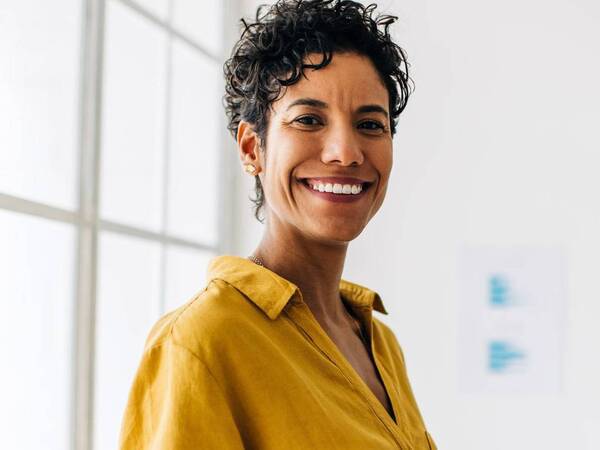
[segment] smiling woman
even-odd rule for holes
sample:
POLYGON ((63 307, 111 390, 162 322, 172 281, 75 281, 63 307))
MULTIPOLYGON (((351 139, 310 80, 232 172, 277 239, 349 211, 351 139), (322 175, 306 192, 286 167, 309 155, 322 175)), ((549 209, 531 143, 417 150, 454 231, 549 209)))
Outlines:
MULTIPOLYGON (((243 162, 267 168, 258 178, 265 195, 271 215, 268 226, 272 227, 281 221, 294 224, 299 231, 313 235, 327 233, 330 239, 348 241, 358 236, 383 203, 392 164, 392 140, 388 110, 389 96, 386 88, 369 58, 353 52, 337 53, 333 55, 328 65, 320 69, 307 69, 299 81, 285 88, 285 93, 270 104, 269 120, 260 149, 260 138, 250 122, 243 120, 238 125, 237 139, 243 162), (323 186, 323 191, 305 190, 301 179, 312 185, 323 186), (353 185, 361 190, 360 195, 351 193, 353 185), (287 179, 292 181, 290 190, 285 189, 287 179), (341 202, 349 207, 341 207, 341 202)), ((312 53, 305 57, 305 62, 313 66, 320 55, 312 53)))
POLYGON ((247 24, 226 65, 226 111, 242 164, 256 180, 256 219, 264 207, 267 227, 254 253, 247 258, 223 254, 210 262, 205 289, 185 305, 162 317, 152 330, 131 391, 121 430, 121 449, 171 448, 242 449, 398 449, 429 450, 437 448, 427 431, 409 383, 402 350, 393 332, 373 315, 374 310, 387 315, 381 297, 374 291, 341 278, 349 242, 359 236, 384 202, 393 161, 393 137, 398 116, 403 111, 410 92, 405 53, 391 39, 388 29, 395 17, 374 15, 375 6, 349 1, 287 0, 257 11, 255 23, 247 24))

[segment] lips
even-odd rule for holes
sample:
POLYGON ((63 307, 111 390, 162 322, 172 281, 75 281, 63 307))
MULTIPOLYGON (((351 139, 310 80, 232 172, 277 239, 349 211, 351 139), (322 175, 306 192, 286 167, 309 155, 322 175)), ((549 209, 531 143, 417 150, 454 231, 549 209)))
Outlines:
POLYGON ((298 180, 307 185, 312 185, 320 183, 323 184, 339 184, 362 185, 363 189, 364 190, 371 186, 373 182, 361 179, 349 177, 312 177, 308 178, 302 178, 298 180))
POLYGON ((322 199, 337 203, 353 203, 358 201, 365 196, 366 191, 375 183, 364 179, 349 177, 320 177, 316 178, 303 178, 296 180, 301 184, 312 194, 322 199), (319 186, 318 190, 315 186, 319 186))

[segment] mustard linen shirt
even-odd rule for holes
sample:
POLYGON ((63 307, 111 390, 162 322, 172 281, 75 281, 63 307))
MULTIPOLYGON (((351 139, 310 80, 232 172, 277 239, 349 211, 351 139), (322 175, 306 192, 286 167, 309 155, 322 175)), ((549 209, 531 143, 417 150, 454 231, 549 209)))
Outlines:
POLYGON ((395 421, 315 319, 297 286, 273 272, 243 257, 224 255, 212 259, 208 267, 206 287, 189 302, 159 319, 148 336, 142 358, 131 388, 122 424, 119 442, 121 450, 169 449, 270 450, 392 450, 437 450, 424 424, 408 380, 402 351, 392 331, 372 315, 372 310, 387 314, 378 293, 357 284, 340 280, 340 296, 365 326, 375 362, 393 406, 395 421))

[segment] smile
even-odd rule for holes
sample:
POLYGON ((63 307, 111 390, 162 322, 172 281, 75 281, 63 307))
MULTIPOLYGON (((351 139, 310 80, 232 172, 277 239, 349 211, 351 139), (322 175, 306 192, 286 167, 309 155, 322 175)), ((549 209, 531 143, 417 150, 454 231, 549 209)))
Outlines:
POLYGON ((364 183, 346 184, 337 183, 333 182, 322 182, 318 180, 317 181, 308 179, 306 180, 308 184, 313 190, 317 190, 321 192, 332 192, 338 194, 349 194, 354 195, 360 193, 362 190, 364 183))
POLYGON ((356 185, 349 187, 347 184, 345 191, 342 184, 325 183, 318 186, 319 188, 311 186, 305 178, 299 182, 314 195, 328 201, 343 203, 347 203, 359 201, 371 187, 372 183, 365 183, 361 185, 356 185))

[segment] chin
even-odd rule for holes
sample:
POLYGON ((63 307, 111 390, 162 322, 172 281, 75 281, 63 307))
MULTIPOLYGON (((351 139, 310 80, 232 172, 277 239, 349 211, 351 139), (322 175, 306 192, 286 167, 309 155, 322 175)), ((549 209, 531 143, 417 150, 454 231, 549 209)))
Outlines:
POLYGON ((322 224, 318 224, 310 229, 308 233, 313 240, 327 241, 334 243, 349 242, 357 238, 362 233, 366 226, 360 226, 357 224, 352 224, 347 222, 343 222, 338 224, 332 223, 328 225, 322 224))

